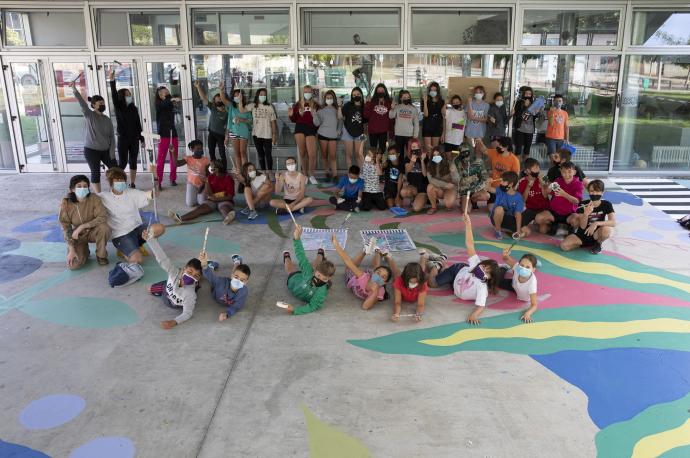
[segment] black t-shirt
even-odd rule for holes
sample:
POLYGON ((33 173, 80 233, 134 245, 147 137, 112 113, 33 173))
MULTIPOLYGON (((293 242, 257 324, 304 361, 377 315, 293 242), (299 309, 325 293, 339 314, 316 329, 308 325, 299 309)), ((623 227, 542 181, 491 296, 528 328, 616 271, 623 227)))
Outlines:
MULTIPOLYGON (((413 166, 412 170, 406 174, 407 182, 411 185, 415 186, 418 192, 423 193, 427 193, 428 180, 426 176, 424 176, 422 172, 420 159, 417 159, 413 166)), ((412 161, 409 157, 405 157, 403 164, 405 166, 412 161)), ((428 158, 424 160, 428 163, 428 158)))
POLYGON ((397 187, 399 181, 402 177, 404 173, 404 167, 400 164, 394 165, 388 160, 383 170, 384 183, 386 187, 390 186, 397 187))
MULTIPOLYGON (((548 170, 547 175, 549 182, 555 182, 557 178, 561 177, 560 169, 560 165, 554 165, 548 170)), ((577 165, 575 165, 576 175, 580 180, 580 181, 584 181, 586 177, 581 168, 577 165)))
POLYGON ((342 110, 344 126, 351 137, 360 137, 364 132, 364 104, 357 106, 352 102, 348 102, 343 105, 342 110))
MULTIPOLYGON (((599 205, 593 209, 592 213, 588 216, 588 225, 594 222, 605 221, 606 219, 606 215, 608 215, 615 212, 613 206, 609 201, 605 200, 601 200, 599 205)), ((584 205, 588 205, 591 201, 588 199, 580 202, 580 208, 578 208, 577 213, 582 214, 584 213, 584 205)))

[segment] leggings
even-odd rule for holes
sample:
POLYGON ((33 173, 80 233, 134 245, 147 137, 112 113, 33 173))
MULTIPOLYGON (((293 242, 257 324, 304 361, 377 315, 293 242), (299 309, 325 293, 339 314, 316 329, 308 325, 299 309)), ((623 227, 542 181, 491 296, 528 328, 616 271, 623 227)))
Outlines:
POLYGON ((129 164, 129 169, 133 171, 137 171, 137 163, 139 151, 139 138, 130 138, 122 136, 118 136, 118 154, 119 158, 118 163, 118 167, 124 170, 126 165, 129 164))
POLYGON ((397 149, 398 147, 398 152, 400 163, 403 163, 403 159, 405 158, 406 150, 407 145, 410 140, 413 137, 399 136, 395 135, 395 142, 397 149))
POLYGON ((84 154, 91 173, 91 182, 95 184, 100 183, 101 171, 100 165, 101 161, 106 167, 110 168, 113 162, 110 156, 110 150, 95 150, 84 146, 84 154))
POLYGON ((515 154, 519 156, 522 155, 529 156, 531 147, 533 137, 533 133, 526 133, 518 131, 515 134, 515 154))
POLYGON ((216 160, 216 147, 219 154, 219 158, 223 165, 227 171, 227 160, 225 146, 225 134, 220 134, 209 130, 208 135, 208 148, 210 157, 212 161, 216 160))
MULTIPOLYGON (((162 184, 165 161, 168 155, 168 150, 171 143, 169 137, 161 137, 158 147, 158 154, 156 166, 159 185, 162 184)), ((178 137, 172 137, 172 143, 173 147, 170 153, 171 158, 170 161, 170 181, 172 182, 176 181, 177 165, 176 166, 178 150, 178 137)))
POLYGON ((386 144, 388 137, 388 132, 382 133, 369 133, 369 140, 371 148, 377 148, 379 151, 384 152, 386 151, 386 144))
POLYGON ((260 166, 261 170, 268 171, 273 171, 272 145, 272 139, 260 138, 256 136, 253 136, 254 143, 259 159, 260 166))

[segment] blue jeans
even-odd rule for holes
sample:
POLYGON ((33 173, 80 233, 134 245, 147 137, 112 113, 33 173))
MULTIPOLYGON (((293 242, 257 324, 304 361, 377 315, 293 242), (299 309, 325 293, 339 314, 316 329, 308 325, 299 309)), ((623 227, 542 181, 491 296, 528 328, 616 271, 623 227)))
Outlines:
POLYGON ((552 139, 547 137, 546 139, 545 137, 545 142, 547 147, 547 151, 549 155, 553 154, 556 151, 561 148, 565 144, 565 140, 560 139, 562 140, 552 139))
POLYGON ((112 239, 112 242, 114 246, 128 257, 135 251, 146 242, 141 235, 144 230, 146 230, 146 226, 142 224, 130 232, 122 236, 112 239))
POLYGON ((468 266, 466 263, 461 262, 452 265, 438 273, 435 279, 438 288, 439 287, 448 285, 452 285, 456 276, 461 269, 468 266))

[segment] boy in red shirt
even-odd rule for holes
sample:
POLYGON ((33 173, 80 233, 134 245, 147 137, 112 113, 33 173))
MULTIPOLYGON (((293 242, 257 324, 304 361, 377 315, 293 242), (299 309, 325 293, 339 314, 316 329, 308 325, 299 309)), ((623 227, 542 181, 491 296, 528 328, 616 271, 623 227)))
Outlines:
POLYGON ((525 176, 520 181, 518 185, 518 191, 522 196, 525 203, 525 209, 522 214, 522 223, 523 227, 528 226, 535 218, 537 214, 549 208, 549 201, 548 196, 549 192, 548 185, 540 176, 540 166, 539 161, 533 158, 527 158, 524 163, 525 176))
POLYGON ((571 219, 569 218, 576 210, 578 204, 582 198, 584 188, 582 183, 576 175, 575 165, 571 162, 566 162, 560 165, 561 177, 551 184, 551 193, 552 197, 548 209, 536 215, 535 221, 539 226, 540 232, 544 234, 555 235, 557 231, 559 224, 570 224, 571 219))

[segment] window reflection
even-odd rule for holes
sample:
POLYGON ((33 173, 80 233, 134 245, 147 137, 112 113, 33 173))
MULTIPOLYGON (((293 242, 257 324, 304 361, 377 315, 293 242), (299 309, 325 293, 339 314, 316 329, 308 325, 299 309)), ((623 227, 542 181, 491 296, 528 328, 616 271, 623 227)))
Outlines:
POLYGON ((569 11, 547 10, 530 10, 524 10, 522 44, 530 46, 615 46, 617 42, 619 19, 620 14, 618 10, 604 11, 569 11))

